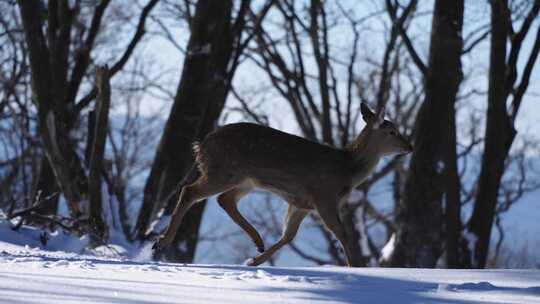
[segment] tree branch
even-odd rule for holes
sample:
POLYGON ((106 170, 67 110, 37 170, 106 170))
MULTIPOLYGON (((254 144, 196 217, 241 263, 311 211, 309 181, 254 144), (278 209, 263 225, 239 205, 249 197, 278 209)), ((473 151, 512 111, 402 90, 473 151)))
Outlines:
MULTIPOLYGON (((148 16, 159 0, 150 0, 147 4, 143 9, 138 22, 137 28, 131 40, 120 58, 110 69, 109 73, 111 78, 124 67, 128 60, 132 54, 136 46, 145 34, 145 23, 148 16)), ((85 107, 89 105, 92 100, 96 97, 98 92, 95 86, 91 91, 80 100, 75 106, 75 115, 78 115, 85 107)))

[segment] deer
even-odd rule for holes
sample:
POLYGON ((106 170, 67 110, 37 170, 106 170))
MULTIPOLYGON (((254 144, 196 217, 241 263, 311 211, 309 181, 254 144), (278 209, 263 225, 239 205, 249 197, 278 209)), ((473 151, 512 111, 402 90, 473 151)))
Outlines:
POLYGON ((356 266, 351 251, 351 246, 339 216, 339 206, 345 202, 351 192, 369 177, 382 157, 396 155, 404 155, 413 151, 413 147, 390 120, 384 120, 384 105, 375 114, 365 103, 361 103, 360 110, 366 125, 355 139, 342 149, 322 144, 268 127, 251 123, 236 123, 226 125, 208 134, 203 141, 194 143, 193 150, 199 175, 194 182, 183 187, 167 228, 154 244, 153 248, 154 252, 162 250, 171 244, 186 212, 195 204, 211 196, 217 195, 217 202, 233 221, 243 229, 254 243, 259 254, 247 261, 247 265, 256 266, 263 263, 282 247, 292 241, 305 217, 312 211, 317 212, 325 226, 339 242, 345 254, 347 266, 356 266), (240 214, 236 204, 241 198, 256 188, 268 191, 279 197, 288 204, 281 237, 278 241, 266 250, 262 238, 255 228, 240 214))

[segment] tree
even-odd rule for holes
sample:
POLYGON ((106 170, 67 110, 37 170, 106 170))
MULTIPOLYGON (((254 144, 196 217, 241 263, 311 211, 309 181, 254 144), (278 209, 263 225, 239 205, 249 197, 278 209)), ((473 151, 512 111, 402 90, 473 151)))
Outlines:
MULTIPOLYGON (((56 181, 67 202, 72 218, 76 219, 85 213, 83 204, 89 196, 88 181, 83 164, 77 152, 77 142, 70 134, 79 122, 81 112, 98 95, 95 87, 78 101, 83 81, 91 69, 92 63, 92 51, 96 45, 96 40, 102 26, 103 17, 111 1, 103 0, 93 9, 90 24, 86 24, 82 14, 81 1, 71 5, 68 1, 50 1, 46 3, 39 1, 19 1, 20 11, 30 65, 34 102, 37 108, 38 124, 37 128, 47 162, 43 159, 36 191, 44 191, 45 195, 55 191, 55 187, 50 181, 56 181)), ((136 30, 121 56, 110 68, 110 77, 123 68, 143 34, 146 19, 158 0, 151 0, 144 7, 139 18, 136 30)), ((55 213, 57 208, 53 206, 46 212, 55 213)), ((103 226, 97 230, 104 230, 103 226)), ((100 187, 96 190, 101 192, 100 187)))
MULTIPOLYGON (((455 47, 451 56, 445 56, 446 63, 451 64, 460 58, 460 54, 466 54, 491 33, 490 65, 485 136, 478 135, 478 123, 474 116, 470 125, 470 141, 460 153, 456 153, 456 110, 454 106, 445 110, 446 115, 439 116, 433 111, 430 116, 440 118, 428 123, 422 118, 427 107, 423 105, 418 115, 418 123, 415 130, 417 143, 409 171, 409 187, 405 188, 405 197, 411 195, 411 199, 397 211, 398 231, 397 243, 390 264, 396 266, 415 266, 434 267, 439 256, 444 252, 447 267, 484 267, 488 256, 492 223, 496 221, 500 237, 497 249, 504 234, 500 227, 500 213, 504 212, 526 192, 537 188, 536 183, 525 174, 523 161, 520 157, 527 145, 517 148, 514 156, 509 157, 510 148, 515 136, 514 122, 538 54, 540 43, 537 36, 522 73, 521 80, 516 86, 517 70, 517 60, 524 39, 539 10, 539 2, 514 2, 510 7, 506 1, 491 1, 492 18, 490 31, 482 30, 460 53, 455 47), (471 153, 481 142, 485 142, 480 171, 474 182, 467 181, 467 158, 474 158, 471 153), (462 222, 461 206, 474 200, 473 213, 467 225, 462 222), (421 129, 429 128, 434 133, 441 124, 449 126, 445 133, 425 135, 421 129), (432 150, 423 155, 423 140, 439 146, 439 150, 432 150), (513 181, 501 181, 504 173, 516 176, 513 181), (514 34, 512 21, 521 22, 520 30, 514 34), (427 159, 427 165, 418 170, 418 159, 427 159), (510 110, 506 109, 510 94, 513 98, 510 110), (511 43, 509 57, 506 53, 508 39, 511 43), (415 180, 415 169, 420 179, 415 180), (466 183, 473 184, 467 191, 466 183), (471 246, 475 248, 473 253, 468 250, 471 246), (457 162, 461 159, 460 168, 457 162), (515 13, 515 18, 510 17, 515 13)), ((411 56, 422 71, 419 59, 405 31, 401 30, 401 34, 408 47, 411 56)), ((459 64, 444 68, 438 75, 449 75, 444 73, 459 71, 459 64)), ((429 81, 426 77, 426 104, 429 100, 429 81)), ((437 13, 436 8, 432 32, 432 45, 434 37, 437 13)), ((455 98, 456 87, 450 87, 452 94, 455 98)), ((447 83, 454 84, 456 77, 447 83)), ((445 100, 442 96, 435 100, 445 100)))
POLYGON ((440 224, 443 220, 443 209, 442 202, 444 194, 448 206, 458 209, 451 212, 459 214, 459 190, 455 188, 457 167, 456 160, 455 102, 462 76, 461 65, 463 13, 464 9, 464 1, 453 1, 437 0, 435 4, 432 25, 428 64, 424 74, 425 88, 425 99, 418 112, 414 139, 415 150, 412 157, 405 185, 403 205, 398 206, 396 218, 397 232, 395 249, 388 265, 411 267, 435 267, 438 259, 442 252, 442 232, 440 224))
MULTIPOLYGON (((233 5, 231 1, 203 0, 198 2, 190 25, 191 33, 183 66, 182 74, 173 105, 157 150, 150 173, 145 186, 143 204, 140 211, 136 227, 138 239, 143 241, 154 235, 148 231, 151 222, 159 211, 166 206, 164 214, 170 214, 176 202, 179 188, 179 183, 189 174, 193 164, 192 144, 202 138, 213 129, 225 103, 236 68, 243 50, 251 37, 242 39, 247 15, 251 13, 250 1, 242 0, 233 20, 233 5)), ((204 204, 200 204, 196 207, 191 209, 181 226, 172 246, 163 253, 165 258, 172 261, 188 262, 193 261, 204 204)), ((267 3, 255 18, 261 21, 271 5, 267 3)))
POLYGON ((515 121, 525 93, 529 84, 529 80, 540 51, 540 26, 538 27, 532 48, 527 57, 525 65, 521 73, 521 80, 518 82, 518 57, 523 53, 522 44, 540 10, 540 1, 536 0, 530 7, 518 31, 514 31, 514 23, 509 5, 507 0, 496 0, 490 2, 491 12, 491 37, 487 116, 485 132, 485 140, 481 171, 478 178, 478 186, 473 213, 467 228, 474 238, 471 242, 474 247, 472 266, 476 268, 484 268, 487 260, 493 223, 501 189, 501 180, 507 166, 508 157, 517 132, 515 128, 515 121), (510 110, 507 106, 510 100, 510 110))

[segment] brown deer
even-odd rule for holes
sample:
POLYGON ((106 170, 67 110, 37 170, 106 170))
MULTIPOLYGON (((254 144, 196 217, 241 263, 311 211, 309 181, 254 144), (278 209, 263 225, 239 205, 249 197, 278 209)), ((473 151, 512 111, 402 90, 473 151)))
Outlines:
POLYGON ((339 149, 311 141, 267 127, 249 123, 239 123, 227 125, 211 133, 202 142, 194 144, 194 151, 200 176, 195 182, 184 187, 167 229, 154 245, 154 250, 161 250, 171 243, 187 211, 196 203, 212 195, 219 195, 217 199, 219 204, 227 213, 249 236, 255 244, 260 254, 247 263, 252 266, 258 265, 266 261, 275 252, 294 238, 302 221, 311 210, 316 210, 327 228, 331 231, 340 242, 345 252, 348 266, 354 266, 345 230, 339 218, 338 211, 340 203, 346 200, 351 190, 361 184, 373 171, 381 157, 389 155, 406 154, 412 152, 412 146, 398 131, 393 123, 384 119, 384 108, 374 114, 365 104, 361 104, 361 113, 366 125, 357 138, 344 149, 339 149), (237 210, 237 201, 255 188, 261 188, 281 197, 289 206, 284 222, 284 229, 281 239, 265 251, 263 241, 256 230, 237 210))

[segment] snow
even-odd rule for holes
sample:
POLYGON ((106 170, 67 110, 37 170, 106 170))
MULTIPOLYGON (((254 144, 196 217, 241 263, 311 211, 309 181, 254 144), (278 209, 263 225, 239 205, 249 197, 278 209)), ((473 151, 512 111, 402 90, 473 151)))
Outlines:
POLYGON ((389 261, 392 256, 395 249, 395 246, 396 236, 394 232, 389 240, 386 245, 383 248, 382 247, 380 260, 383 261, 389 261))
POLYGON ((0 242, 0 303, 219 303, 457 303, 540 303, 540 270, 453 270, 431 269, 363 268, 347 268, 330 266, 294 268, 264 267, 251 267, 232 265, 195 265, 155 262, 54 251, 48 251, 34 247, 0 242))
MULTIPOLYGON (((43 231, 23 225, 16 231, 12 230, 13 224, 0 219, 0 303, 213 303, 431 303, 540 303, 540 270, 454 270, 432 269, 360 268, 348 268, 331 266, 309 267, 252 267, 236 265, 196 265, 159 262, 151 261, 151 242, 142 245, 128 243, 115 233, 111 233, 111 244, 88 250, 88 237, 78 237, 60 232, 48 233, 46 245, 41 242, 43 231)), ((383 251, 389 254, 392 250, 393 243, 392 238, 383 251)))
POLYGON ((438 174, 442 174, 443 173, 445 168, 445 164, 444 161, 440 160, 436 163, 436 171, 438 174))
MULTIPOLYGON (((470 252, 475 252, 474 249, 475 249, 474 246, 476 243, 478 239, 476 235, 470 231, 466 229, 463 235, 466 241, 467 241, 467 245, 470 252)), ((475 255, 473 254, 471 256, 473 266, 475 263, 476 265, 475 255)))

